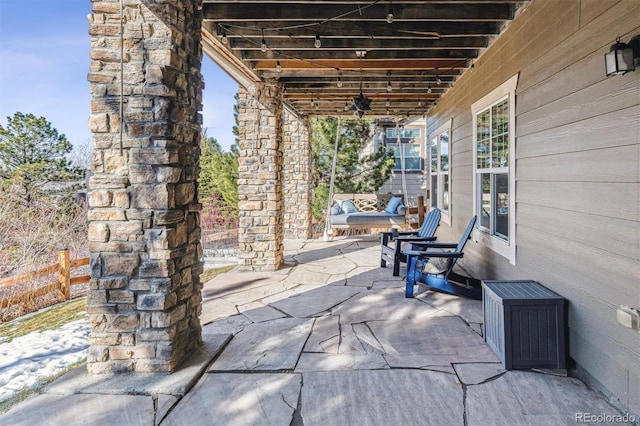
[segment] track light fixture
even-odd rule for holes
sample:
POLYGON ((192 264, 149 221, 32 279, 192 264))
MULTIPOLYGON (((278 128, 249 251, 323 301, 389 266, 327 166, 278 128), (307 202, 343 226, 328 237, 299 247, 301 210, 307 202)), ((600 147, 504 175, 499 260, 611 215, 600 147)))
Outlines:
POLYGON ((388 75, 388 81, 387 86, 386 88, 387 92, 391 92, 393 89, 393 88, 391 84, 391 72, 389 72, 388 75))
POLYGON ((439 76, 437 67, 436 69, 436 84, 440 85, 442 82, 442 81, 439 76))
POLYGON ((315 38, 314 45, 316 48, 320 48, 322 45, 322 43, 320 37, 319 30, 316 34, 315 38))
POLYGON ((277 73, 281 73, 282 72, 282 68, 279 60, 277 60, 276 63, 276 71, 277 73))
POLYGON ((343 84, 342 82, 340 70, 338 69, 337 83, 336 83, 338 88, 342 88, 343 84))
POLYGON ((385 103, 385 106, 388 108, 390 105, 390 100, 388 97, 385 103))
POLYGON ((427 89, 427 93, 430 94, 432 93, 432 90, 431 83, 429 83, 427 89))
POLYGON ((390 24, 393 23, 394 17, 393 11, 393 7, 392 0, 390 0, 389 3, 390 3, 387 16, 386 18, 386 22, 390 24))

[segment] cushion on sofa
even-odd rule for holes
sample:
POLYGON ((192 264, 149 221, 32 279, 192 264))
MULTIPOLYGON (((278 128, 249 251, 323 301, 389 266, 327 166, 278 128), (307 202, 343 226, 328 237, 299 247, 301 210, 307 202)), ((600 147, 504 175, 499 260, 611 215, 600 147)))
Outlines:
POLYGON ((397 212, 398 207, 402 204, 402 197, 393 196, 389 201, 385 210, 386 213, 392 214, 396 214, 397 212))
POLYGON ((346 199, 344 200, 339 200, 340 207, 343 213, 354 213, 358 212, 358 210, 351 200, 346 199))

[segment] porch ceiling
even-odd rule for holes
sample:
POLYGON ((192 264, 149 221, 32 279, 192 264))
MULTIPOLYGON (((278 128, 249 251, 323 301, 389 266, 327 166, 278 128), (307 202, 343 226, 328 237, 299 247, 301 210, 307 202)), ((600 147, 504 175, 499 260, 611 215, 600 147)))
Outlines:
POLYGON ((283 85, 285 101, 296 113, 314 115, 351 115, 352 99, 362 92, 371 102, 367 117, 413 117, 425 114, 503 29, 528 0, 444 0, 422 1, 375 0, 367 1, 319 0, 244 1, 204 0, 203 44, 205 52, 238 81, 245 86, 258 81, 276 80, 283 85), (393 21, 388 24, 387 17, 392 11, 393 21), (314 46, 319 38, 321 47, 314 46))

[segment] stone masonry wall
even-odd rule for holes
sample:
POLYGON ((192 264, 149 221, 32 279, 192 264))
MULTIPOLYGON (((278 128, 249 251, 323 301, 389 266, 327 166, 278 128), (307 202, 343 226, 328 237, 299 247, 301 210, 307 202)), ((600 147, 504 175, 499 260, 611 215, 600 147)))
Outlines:
POLYGON ((300 118, 285 109, 284 114, 284 214, 284 238, 307 239, 312 238, 312 212, 311 208, 312 198, 312 181, 311 170, 312 166, 311 153, 311 133, 309 117, 300 118))
POLYGON ((202 343, 199 319, 201 304, 199 275, 202 271, 197 183, 202 98, 200 29, 201 23, 201 0, 126 0, 122 20, 119 0, 103 0, 92 2, 93 13, 88 17, 92 48, 89 79, 92 98, 89 125, 93 135, 92 175, 89 182, 89 232, 92 278, 88 295, 88 311, 91 329, 87 365, 91 375, 127 371, 143 372, 172 371, 202 343), (121 44, 125 52, 121 58, 121 44))
POLYGON ((282 107, 279 87, 274 84, 263 84, 247 90, 241 86, 239 90, 238 113, 239 143, 240 152, 238 173, 239 213, 239 239, 238 266, 240 270, 276 270, 284 263, 283 232, 283 194, 282 107))

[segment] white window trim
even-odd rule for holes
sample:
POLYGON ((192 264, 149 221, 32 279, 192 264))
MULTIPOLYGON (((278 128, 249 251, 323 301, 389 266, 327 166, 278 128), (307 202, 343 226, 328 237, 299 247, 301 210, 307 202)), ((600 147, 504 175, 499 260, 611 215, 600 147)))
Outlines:
POLYGON ((515 176, 516 156, 516 141, 515 112, 516 108, 515 97, 519 74, 516 74, 498 87, 476 102, 471 106, 473 121, 473 205, 474 215, 478 216, 478 199, 479 195, 477 177, 477 114, 489 107, 508 97, 509 101, 509 210, 510 214, 509 225, 509 238, 508 242, 479 230, 476 225, 473 234, 474 240, 486 246, 503 257, 507 258, 512 265, 516 265, 516 196, 515 192, 516 186, 515 176))
MULTIPOLYGON (((448 213, 441 210, 441 221, 451 226, 452 208, 452 119, 449 119, 432 133, 432 137, 428 141, 429 151, 428 171, 429 177, 429 188, 431 188, 431 154, 430 150, 431 145, 430 141, 433 137, 437 137, 444 132, 448 132, 449 136, 449 168, 448 172, 449 178, 449 209, 448 213)), ((438 183, 439 187, 438 195, 443 184, 439 179, 438 183)), ((438 151, 438 162, 440 158, 440 154, 438 151)), ((439 140, 436 146, 440 147, 439 140)), ((439 204, 439 200, 436 200, 436 204, 439 204)))

